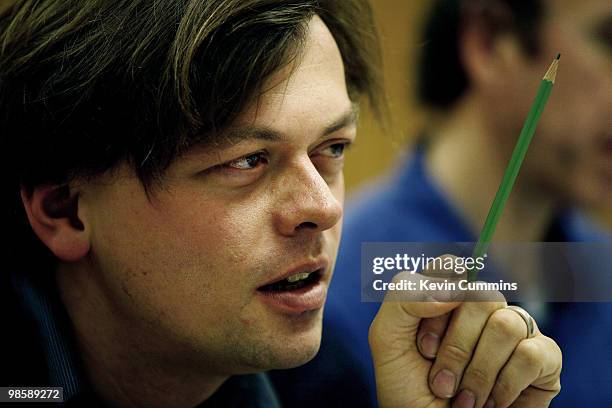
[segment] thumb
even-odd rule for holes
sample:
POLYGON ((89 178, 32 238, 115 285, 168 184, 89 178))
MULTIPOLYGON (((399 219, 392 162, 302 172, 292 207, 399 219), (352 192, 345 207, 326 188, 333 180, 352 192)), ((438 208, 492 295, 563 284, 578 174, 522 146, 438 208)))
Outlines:
MULTIPOLYGON (((404 296, 397 296, 392 292, 388 292, 370 328, 369 335, 370 346, 373 354, 382 349, 390 350, 396 348, 404 352, 413 349, 418 352, 416 338, 420 322, 423 318, 431 318, 443 315, 458 307, 463 302, 447 300, 437 301, 436 298, 440 299, 439 294, 423 291, 416 291, 411 293, 408 299, 404 296)), ((420 279, 420 275, 405 275, 401 272, 393 279, 420 279)), ((441 297, 445 300, 447 295, 441 297)))
POLYGON ((416 337, 420 322, 424 318, 430 318, 443 315, 458 307, 462 302, 412 301, 384 301, 370 328, 370 344, 374 349, 373 341, 382 340, 387 342, 401 338, 402 348, 405 350, 408 346, 416 348, 416 337), (415 340, 414 342, 406 341, 408 340, 415 340))

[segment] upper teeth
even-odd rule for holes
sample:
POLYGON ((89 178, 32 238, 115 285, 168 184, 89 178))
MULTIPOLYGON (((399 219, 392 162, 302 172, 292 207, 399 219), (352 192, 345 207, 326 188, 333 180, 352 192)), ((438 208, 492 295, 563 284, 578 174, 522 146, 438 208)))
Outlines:
POLYGON ((287 281, 291 282, 295 282, 297 281, 306 279, 311 274, 309 273, 299 273, 292 275, 287 278, 287 281))

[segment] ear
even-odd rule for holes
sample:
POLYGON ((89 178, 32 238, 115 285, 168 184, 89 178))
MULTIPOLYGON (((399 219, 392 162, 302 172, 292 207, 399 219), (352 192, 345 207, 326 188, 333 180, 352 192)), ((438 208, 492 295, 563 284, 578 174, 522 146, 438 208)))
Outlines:
POLYGON ((42 186, 34 188, 31 192, 21 189, 21 197, 28 219, 33 230, 38 237, 53 253, 59 259, 68 262, 74 262, 83 258, 89 251, 90 247, 89 232, 86 226, 79 217, 79 196, 70 190, 69 185, 59 186, 42 186))
POLYGON ((475 88, 487 89, 501 82, 507 82, 511 80, 519 59, 524 57, 519 41, 512 29, 514 23, 512 14, 506 6, 497 1, 467 2, 463 10, 462 24, 459 39, 459 50, 461 59, 467 75, 470 81, 475 88))

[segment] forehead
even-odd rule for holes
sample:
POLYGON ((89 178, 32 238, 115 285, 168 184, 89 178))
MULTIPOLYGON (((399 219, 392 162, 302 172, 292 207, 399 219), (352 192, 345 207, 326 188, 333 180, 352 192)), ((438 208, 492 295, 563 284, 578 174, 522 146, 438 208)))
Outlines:
POLYGON ((274 127, 298 127, 302 125, 316 125, 333 122, 341 111, 345 112, 351 109, 351 104, 346 87, 343 63, 339 49, 331 33, 319 17, 315 15, 308 24, 303 49, 294 60, 274 74, 263 83, 259 97, 237 118, 237 125, 256 123, 274 127))

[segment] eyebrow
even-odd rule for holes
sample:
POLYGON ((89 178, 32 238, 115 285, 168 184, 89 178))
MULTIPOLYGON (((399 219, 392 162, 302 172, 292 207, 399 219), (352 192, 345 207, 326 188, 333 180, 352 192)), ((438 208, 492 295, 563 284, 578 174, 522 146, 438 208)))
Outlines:
MULTIPOLYGON (((223 147, 247 140, 283 141, 287 138, 281 133, 267 127, 252 125, 248 125, 229 129, 227 133, 223 135, 216 147, 223 147)), ((350 109, 339 117, 326 126, 318 137, 323 137, 349 126, 353 125, 358 121, 359 111, 357 104, 352 103, 350 109)))

